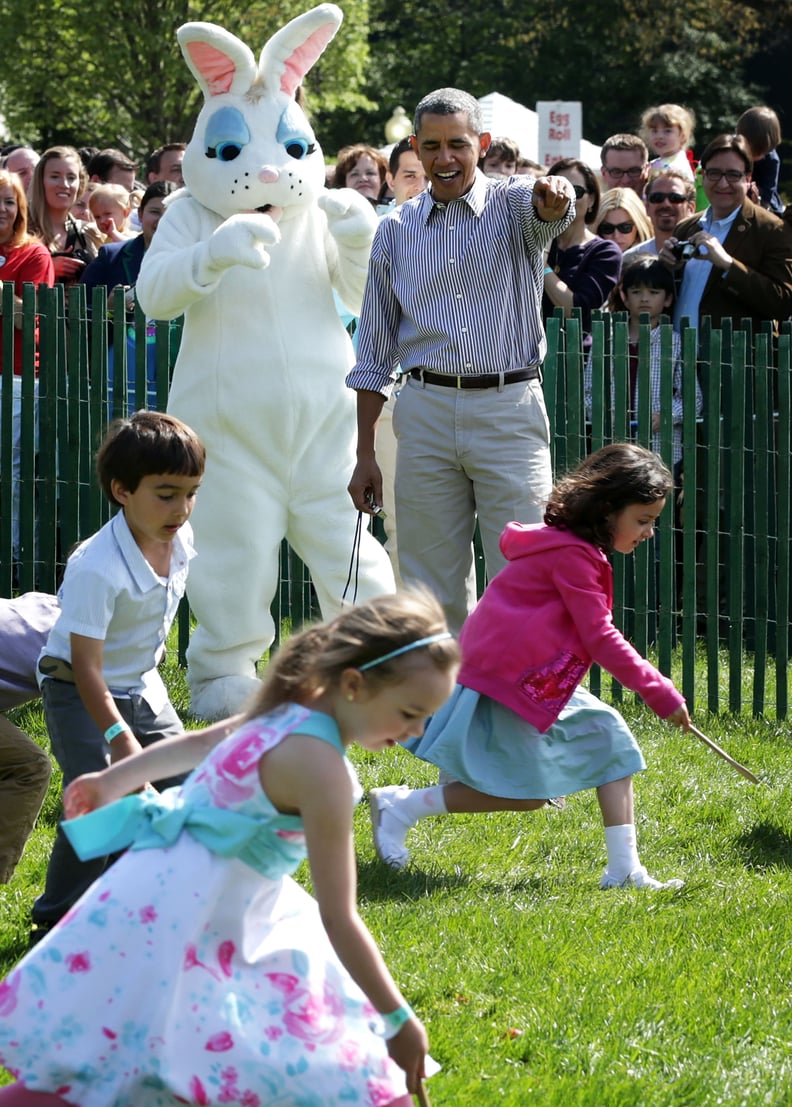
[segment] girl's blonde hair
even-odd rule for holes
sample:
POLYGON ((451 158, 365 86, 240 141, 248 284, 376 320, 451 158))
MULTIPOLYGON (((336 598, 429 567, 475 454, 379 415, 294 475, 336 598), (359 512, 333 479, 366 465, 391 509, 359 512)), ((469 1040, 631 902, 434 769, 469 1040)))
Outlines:
MULTIPOLYGON (((395 595, 385 595, 344 611, 332 621, 315 625, 293 636, 274 656, 262 687, 245 716, 249 718, 265 713, 286 702, 306 702, 314 695, 335 686, 345 669, 358 669, 404 647, 409 647, 423 639, 448 631, 441 605, 427 590, 407 589, 395 595)), ((366 680, 375 684, 400 683, 417 661, 428 659, 441 671, 447 671, 459 663, 460 653, 456 640, 450 637, 413 649, 408 649, 397 657, 377 664, 365 671, 366 680)))
POLYGON ((595 233, 602 222, 607 221, 608 214, 614 210, 621 209, 625 210, 636 227, 638 233, 636 238, 635 243, 645 242, 652 238, 654 232, 643 203, 633 189, 617 187, 608 190, 601 196, 599 211, 592 228, 595 233))
POLYGON ((692 145, 694 138, 695 116, 692 111, 678 104, 663 104, 647 109, 642 113, 640 135, 649 145, 650 141, 649 128, 653 125, 676 126, 680 129, 682 140, 682 150, 692 145))
POLYGON ((91 190, 88 199, 89 208, 93 210, 92 205, 95 200, 102 199, 113 201, 117 203, 125 210, 131 210, 131 203, 130 192, 120 184, 114 183, 97 183, 95 188, 91 190))

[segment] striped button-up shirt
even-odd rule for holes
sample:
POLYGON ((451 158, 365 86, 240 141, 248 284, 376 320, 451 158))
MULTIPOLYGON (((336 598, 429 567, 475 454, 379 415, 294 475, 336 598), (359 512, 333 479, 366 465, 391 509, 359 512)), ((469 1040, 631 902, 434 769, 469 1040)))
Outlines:
POLYGON ((574 202, 559 221, 543 222, 532 203, 534 180, 525 175, 497 181, 477 172, 473 188, 464 196, 445 205, 436 204, 428 191, 407 202, 381 221, 374 238, 358 334, 358 362, 346 379, 348 387, 389 393, 399 363, 403 372, 422 367, 440 373, 464 375, 505 372, 542 363, 546 346, 540 306, 543 287, 544 249, 574 218, 574 202))

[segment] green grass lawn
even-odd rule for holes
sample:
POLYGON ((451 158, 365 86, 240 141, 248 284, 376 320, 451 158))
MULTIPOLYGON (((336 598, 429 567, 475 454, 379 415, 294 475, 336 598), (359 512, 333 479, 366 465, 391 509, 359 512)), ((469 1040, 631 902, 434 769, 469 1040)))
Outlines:
MULTIPOLYGON (((630 698, 624 709, 648 760, 648 770, 636 779, 636 813, 642 859, 655 876, 686 878, 681 892, 599 892, 598 883, 606 855, 595 795, 587 792, 571 797, 565 811, 449 817, 422 821, 409 837, 414 863, 400 874, 383 867, 374 856, 365 800, 355 815, 361 910, 401 987, 428 1026, 433 1054, 444 1070, 428 1083, 433 1106, 652 1107, 792 1105, 792 759, 786 724, 749 718, 697 719, 703 730, 762 778, 761 787, 752 786, 692 737, 670 729, 630 698)), ((54 779, 47 802, 12 884, 0 888, 0 973, 8 970, 25 950, 30 903, 41 888, 58 810, 59 779, 54 779)), ((365 788, 390 783, 430 784, 435 770, 401 750, 379 757, 355 749, 352 755, 365 788)), ((16 720, 46 746, 42 713, 35 707, 16 712, 16 720)), ((172 666, 166 676, 178 709, 186 708, 183 675, 172 666)))

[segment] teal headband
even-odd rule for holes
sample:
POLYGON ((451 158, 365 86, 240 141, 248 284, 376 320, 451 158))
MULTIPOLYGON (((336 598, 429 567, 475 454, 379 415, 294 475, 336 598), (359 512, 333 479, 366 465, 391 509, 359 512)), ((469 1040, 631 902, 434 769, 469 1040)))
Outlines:
POLYGON ((386 662, 396 657, 413 650, 433 643, 452 638, 451 632, 445 631, 415 641, 392 651, 380 657, 366 663, 358 667, 360 671, 364 671, 386 662))

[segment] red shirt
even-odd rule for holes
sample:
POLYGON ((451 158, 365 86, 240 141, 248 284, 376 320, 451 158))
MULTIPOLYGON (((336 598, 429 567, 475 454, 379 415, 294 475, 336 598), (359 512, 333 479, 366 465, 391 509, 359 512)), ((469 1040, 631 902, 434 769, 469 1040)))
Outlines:
MULTIPOLYGON (((33 241, 18 247, 9 248, 0 246, 0 282, 13 282, 16 296, 21 297, 24 283, 31 282, 37 286, 42 283, 52 287, 54 283, 54 269, 51 255, 46 246, 39 242, 33 241)), ((14 375, 21 375, 22 347, 22 331, 14 327, 14 375)), ((0 316, 0 368, 2 368, 2 340, 4 320, 0 316)))

